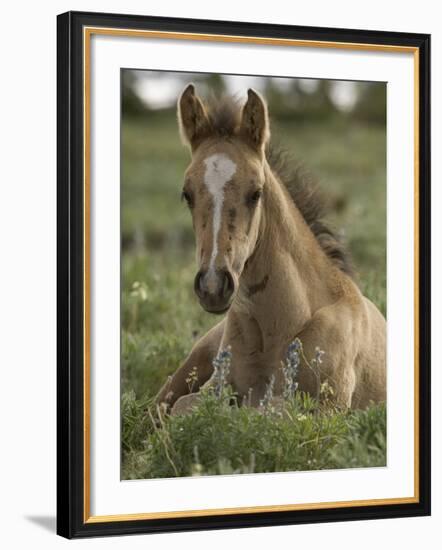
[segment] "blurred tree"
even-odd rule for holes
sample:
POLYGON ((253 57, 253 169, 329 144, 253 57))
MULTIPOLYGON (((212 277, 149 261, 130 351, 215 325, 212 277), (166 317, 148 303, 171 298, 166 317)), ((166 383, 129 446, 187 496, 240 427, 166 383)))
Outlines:
POLYGON ((266 98, 273 117, 288 120, 286 119, 309 120, 326 119, 337 110, 331 99, 330 94, 330 82, 325 80, 313 81, 308 81, 301 79, 294 79, 289 81, 288 85, 284 85, 276 79, 269 79, 266 84, 265 91, 266 98))
POLYGON ((135 116, 146 112, 147 108, 139 97, 135 90, 136 77, 133 71, 129 70, 122 70, 122 86, 121 90, 122 96, 122 107, 123 111, 126 116, 135 116))
POLYGON ((301 100, 299 103, 299 114, 302 118, 313 119, 325 119, 336 112, 336 108, 331 100, 330 93, 331 82, 327 80, 321 80, 317 81, 316 89, 310 89, 302 85, 302 80, 300 81, 295 81, 296 83, 301 100))
MULTIPOLYGON (((264 93, 273 117, 282 121, 290 120, 316 122, 325 121, 338 115, 343 116, 349 115, 353 120, 381 124, 385 124, 386 114, 386 87, 384 83, 360 82, 353 86, 353 92, 355 96, 350 103, 341 105, 336 96, 336 88, 338 83, 328 80, 304 79, 268 78, 262 77, 260 86, 264 93)), ((226 79, 221 74, 185 73, 161 73, 149 72, 149 78, 153 87, 161 79, 170 79, 175 86, 170 89, 175 90, 177 82, 182 82, 182 87, 192 80, 197 83, 199 93, 204 97, 219 96, 227 91, 226 79)), ((125 115, 132 116, 154 112, 159 109, 174 110, 176 98, 181 90, 181 83, 169 99, 171 103, 158 107, 153 106, 147 107, 137 92, 137 80, 139 76, 133 71, 125 70, 122 74, 122 105, 125 115)))
POLYGON ((385 125, 386 121, 386 83, 369 82, 361 83, 361 90, 353 112, 353 117, 362 121, 372 123, 385 125))
POLYGON ((220 74, 215 73, 209 74, 205 80, 205 84, 208 90, 212 91, 217 95, 222 94, 226 89, 225 82, 223 78, 220 74))
POLYGON ((296 109, 297 99, 296 92, 291 97, 290 105, 287 105, 287 95, 281 88, 276 85, 275 79, 268 79, 265 85, 264 93, 269 109, 273 117, 278 118, 284 117, 287 113, 296 109))

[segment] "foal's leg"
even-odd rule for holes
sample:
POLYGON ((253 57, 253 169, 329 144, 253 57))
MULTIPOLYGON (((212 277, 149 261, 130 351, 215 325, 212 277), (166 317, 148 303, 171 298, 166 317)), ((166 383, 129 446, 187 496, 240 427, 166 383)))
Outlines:
POLYGON ((311 321, 297 336, 301 340, 305 357, 310 364, 315 355, 317 346, 323 351, 322 363, 318 365, 316 370, 311 368, 302 361, 298 378, 300 390, 308 392, 314 397, 318 394, 321 382, 327 381, 333 389, 335 402, 340 406, 351 407, 356 381, 355 363, 358 347, 362 333, 363 319, 362 310, 354 304, 350 304, 342 299, 335 304, 323 308, 316 312, 311 321))
POLYGON ((213 371, 212 360, 216 356, 224 330, 225 320, 223 320, 210 330, 197 342, 184 362, 172 376, 169 376, 156 398, 156 403, 165 405, 168 409, 172 407, 179 398, 191 392, 195 392, 209 379, 213 371), (190 390, 187 380, 192 371, 196 373, 190 390))

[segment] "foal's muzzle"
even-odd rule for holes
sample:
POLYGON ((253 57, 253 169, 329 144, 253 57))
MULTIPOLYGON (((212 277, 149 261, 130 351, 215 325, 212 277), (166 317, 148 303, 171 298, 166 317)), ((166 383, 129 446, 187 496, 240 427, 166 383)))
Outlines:
POLYGON ((221 314, 226 312, 230 307, 235 288, 235 283, 232 274, 227 270, 200 270, 195 277, 194 286, 195 292, 199 299, 200 303, 205 310, 211 313, 221 314))

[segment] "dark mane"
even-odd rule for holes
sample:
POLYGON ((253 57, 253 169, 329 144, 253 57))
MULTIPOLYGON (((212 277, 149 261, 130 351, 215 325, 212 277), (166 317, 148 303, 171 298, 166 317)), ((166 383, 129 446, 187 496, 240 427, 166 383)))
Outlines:
MULTIPOLYGON (((325 254, 346 274, 353 276, 353 269, 349 253, 335 232, 322 221, 327 213, 326 203, 312 177, 299 165, 294 163, 288 154, 282 149, 269 144, 266 150, 266 156, 272 170, 289 193, 325 254)), ((241 113, 241 106, 235 98, 227 96, 220 99, 212 98, 208 104, 208 115, 213 133, 220 137, 232 137, 236 135, 239 125, 241 113)))
POLYGON ((235 135, 239 127, 241 114, 241 104, 235 97, 229 96, 216 97, 215 95, 212 95, 207 102, 207 111, 212 131, 216 136, 223 137, 230 137, 235 135))
POLYGON ((319 244, 328 257, 345 273, 354 276, 350 254, 336 233, 323 221, 328 212, 325 199, 312 176, 300 165, 293 162, 285 151, 270 144, 266 151, 267 159, 273 171, 287 190, 319 244))

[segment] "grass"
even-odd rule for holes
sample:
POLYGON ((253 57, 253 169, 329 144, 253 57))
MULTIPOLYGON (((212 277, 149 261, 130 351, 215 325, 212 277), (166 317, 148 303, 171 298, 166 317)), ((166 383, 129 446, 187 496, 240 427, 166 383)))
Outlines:
MULTIPOLYGON (((193 234, 188 212, 179 199, 184 171, 190 157, 179 141, 174 113, 150 113, 143 119, 124 119, 122 131, 122 228, 123 250, 122 275, 122 478, 129 479, 183 475, 233 473, 385 465, 385 408, 381 406, 355 412, 320 410, 305 398, 287 404, 291 415, 264 415, 248 408, 228 407, 208 394, 191 415, 164 419, 162 427, 154 426, 146 411, 152 399, 168 375, 176 370, 196 339, 219 320, 199 308, 193 293, 193 279, 195 272, 193 234)), ((319 124, 273 122, 273 135, 317 176, 332 205, 331 221, 348 242, 357 269, 362 290, 385 313, 386 202, 385 193, 385 129, 380 126, 355 123, 344 116, 319 124)))
POLYGON ((122 478, 129 479, 207 475, 277 472, 304 470, 319 470, 339 468, 385 466, 386 436, 386 418, 384 405, 373 406, 365 411, 341 411, 331 408, 318 408, 316 401, 306 394, 296 393, 294 397, 284 403, 284 409, 269 409, 262 411, 248 407, 240 407, 231 404, 231 393, 227 388, 219 399, 213 392, 205 391, 191 414, 163 418, 157 427, 131 392, 125 393, 123 399, 123 413, 126 420, 123 435, 123 451, 125 455, 122 478))

